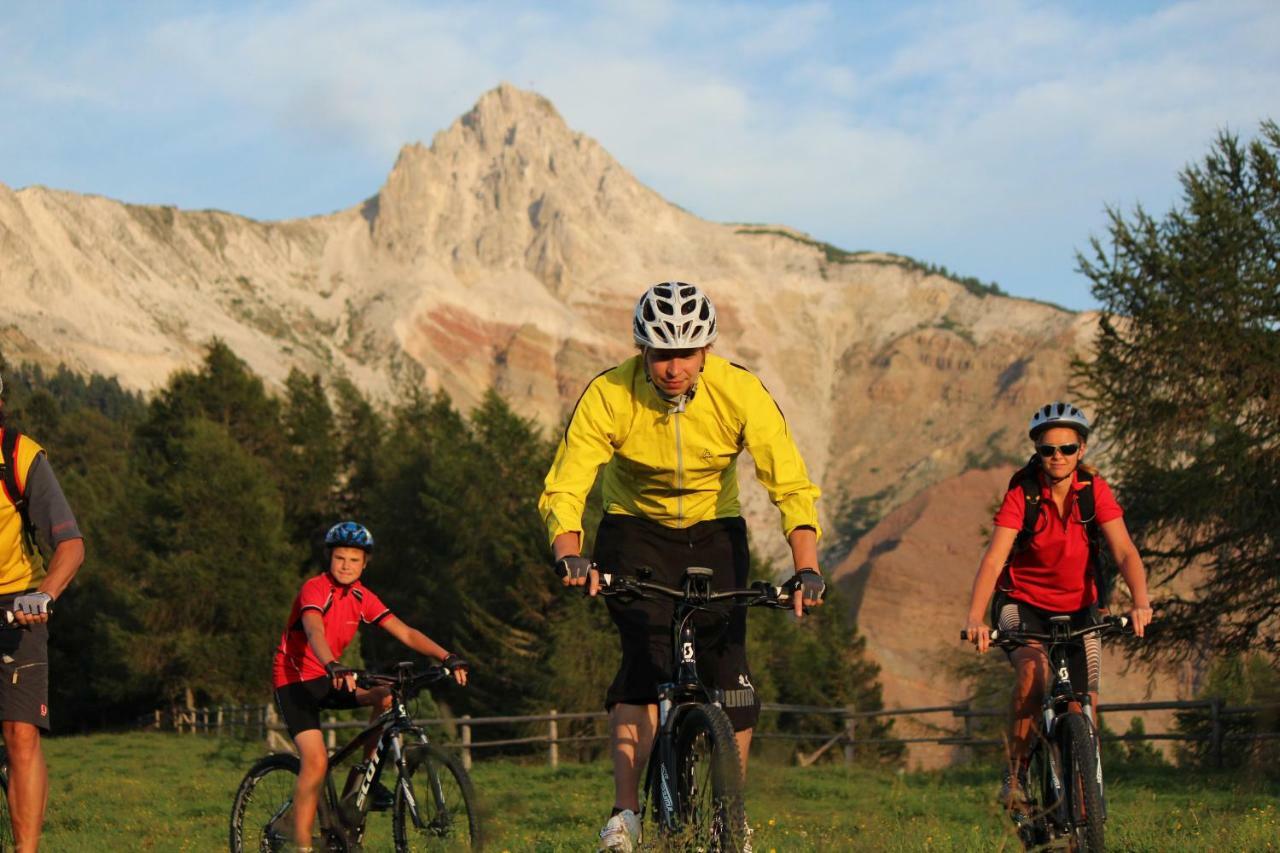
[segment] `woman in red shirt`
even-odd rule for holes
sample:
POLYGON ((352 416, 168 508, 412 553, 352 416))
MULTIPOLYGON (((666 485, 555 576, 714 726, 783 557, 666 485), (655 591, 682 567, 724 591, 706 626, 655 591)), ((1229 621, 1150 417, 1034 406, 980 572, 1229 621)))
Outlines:
MULTIPOLYGON (((1023 526, 1027 503, 1022 488, 1023 472, 1015 475, 996 515, 991 540, 982 559, 973 585, 966 626, 967 635, 981 654, 990 647, 990 629, 984 620, 990 602, 991 621, 1001 629, 1048 633, 1050 616, 1067 615, 1082 626, 1097 620, 1099 588, 1090 556, 1086 520, 1081 518, 1076 494, 1090 483, 1079 478, 1081 468, 1091 474, 1096 523, 1129 589, 1132 601, 1129 616, 1135 634, 1142 637, 1152 617, 1143 564, 1124 523, 1122 511, 1107 483, 1083 462, 1090 426, 1083 412, 1068 403, 1056 402, 1038 408, 1031 418, 1029 433, 1037 453, 1031 464, 1041 492, 1040 513, 1030 545, 1015 553, 1014 544, 1023 526)), ((1040 702, 1050 674, 1046 655, 1040 649, 1023 647, 1009 654, 1016 673, 1011 706, 1010 763, 999 798, 1008 806, 1023 795, 1028 747, 1035 730, 1040 702)), ((1095 634, 1087 640, 1083 655, 1076 654, 1071 661, 1073 683, 1085 682, 1096 708, 1099 679, 1100 642, 1095 634)))

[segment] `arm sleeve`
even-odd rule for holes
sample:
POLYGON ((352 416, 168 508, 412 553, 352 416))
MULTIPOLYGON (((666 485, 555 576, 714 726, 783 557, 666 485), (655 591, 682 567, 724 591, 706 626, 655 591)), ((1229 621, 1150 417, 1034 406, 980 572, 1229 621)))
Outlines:
POLYGON ((329 605, 330 593, 328 584, 323 577, 317 577, 305 582, 299 594, 299 613, 311 609, 324 613, 329 605))
POLYGON ((550 541, 567 532, 582 533, 582 517, 586 500, 600 468, 613 456, 615 432, 612 412, 602 388, 603 380, 599 377, 588 386, 575 408, 545 480, 544 490, 538 502, 539 511, 544 521, 550 541))
POLYGON ((377 624, 392 615, 390 609, 381 601, 379 597, 366 587, 364 587, 362 603, 361 620, 367 624, 377 624))
POLYGON ((1107 523, 1123 516, 1123 512, 1116 499, 1110 487, 1101 477, 1095 476, 1093 483, 1095 506, 1095 516, 1098 523, 1103 524, 1107 523))
POLYGON ((994 525, 1021 531, 1025 512, 1025 501, 1021 485, 1015 485, 1007 491, 1002 502, 994 517, 994 525))
POLYGON ((28 471, 25 489, 31 521, 36 530, 44 534, 50 546, 55 548, 64 541, 83 538, 76 520, 47 458, 41 453, 35 457, 28 471))
POLYGON ((821 537, 816 506, 821 491, 809 478, 805 464, 793 439, 781 410, 760 381, 753 375, 749 375, 744 395, 746 403, 743 436, 744 448, 750 452, 755 464, 757 477, 781 513, 783 533, 787 536, 798 527, 809 526, 821 537))

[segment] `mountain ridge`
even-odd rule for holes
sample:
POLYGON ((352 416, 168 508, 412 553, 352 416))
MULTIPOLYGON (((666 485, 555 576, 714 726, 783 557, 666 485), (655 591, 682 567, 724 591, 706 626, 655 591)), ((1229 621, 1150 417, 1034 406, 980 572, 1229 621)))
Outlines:
MULTIPOLYGON (((10 296, 10 317, 0 325, 0 345, 10 357, 116 375, 130 389, 156 389, 174 369, 195 363, 209 338, 222 339, 277 387, 292 366, 328 377, 345 376, 376 397, 389 400, 406 382, 446 391, 466 409, 494 386, 522 413, 549 427, 558 423, 590 377, 631 352, 630 314, 639 291, 654 281, 679 277, 699 282, 710 292, 722 316, 719 350, 759 373, 787 414, 816 479, 827 487, 826 514, 837 521, 839 492, 861 497, 889 490, 888 507, 970 466, 972 453, 1010 457, 1022 451, 1017 429, 1027 408, 1064 392, 1071 354, 1087 349, 1096 318, 981 292, 888 253, 849 253, 783 225, 744 226, 702 220, 646 187, 590 136, 570 129, 548 99, 502 83, 430 141, 405 145, 377 193, 335 213, 264 222, 226 212, 133 204, 46 188, 0 189, 0 288, 10 296)), ((748 509, 756 519, 766 514, 762 494, 747 484, 748 509)))

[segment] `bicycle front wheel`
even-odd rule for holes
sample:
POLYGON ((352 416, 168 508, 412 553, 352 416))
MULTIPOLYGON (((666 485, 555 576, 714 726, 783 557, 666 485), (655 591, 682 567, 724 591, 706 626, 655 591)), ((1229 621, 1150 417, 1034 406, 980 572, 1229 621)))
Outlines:
POLYGON ((299 767, 298 757, 286 754, 275 754, 260 759, 251 767, 237 790, 231 815, 229 846, 231 853, 241 853, 245 851, 283 851, 292 839, 292 800, 299 767))
POLYGON ((675 750, 676 796, 675 810, 681 824, 678 840, 690 849, 736 853, 745 845, 747 829, 742 789, 739 751, 732 727, 723 710, 713 705, 698 705, 685 712, 677 725, 675 750))
POLYGON ((393 825, 395 847, 398 852, 449 850, 479 850, 482 846, 476 798, 470 778, 458 758, 431 744, 411 744, 404 747, 405 776, 396 780, 393 825))
POLYGON ((1105 846, 1103 814, 1102 810, 1101 769, 1095 749, 1095 742, 1089 720, 1083 714, 1073 713, 1062 719, 1063 759, 1069 815, 1072 825, 1075 850, 1100 853, 1105 846))

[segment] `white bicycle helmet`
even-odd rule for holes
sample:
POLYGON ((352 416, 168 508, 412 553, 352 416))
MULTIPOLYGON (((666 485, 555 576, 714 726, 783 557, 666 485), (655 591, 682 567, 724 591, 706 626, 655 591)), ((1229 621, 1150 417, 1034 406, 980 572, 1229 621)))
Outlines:
POLYGON ((654 285, 644 292, 636 306, 633 325, 634 340, 638 345, 654 349, 687 349, 705 347, 717 338, 716 313, 711 300, 695 285, 683 282, 671 281, 654 285))
POLYGON ((1071 404, 1059 401, 1055 401, 1036 410, 1032 415, 1029 426, 1029 436, 1034 441, 1038 434, 1051 427, 1059 426, 1073 428, 1084 437, 1088 437, 1090 430, 1089 422, 1083 411, 1071 404))

